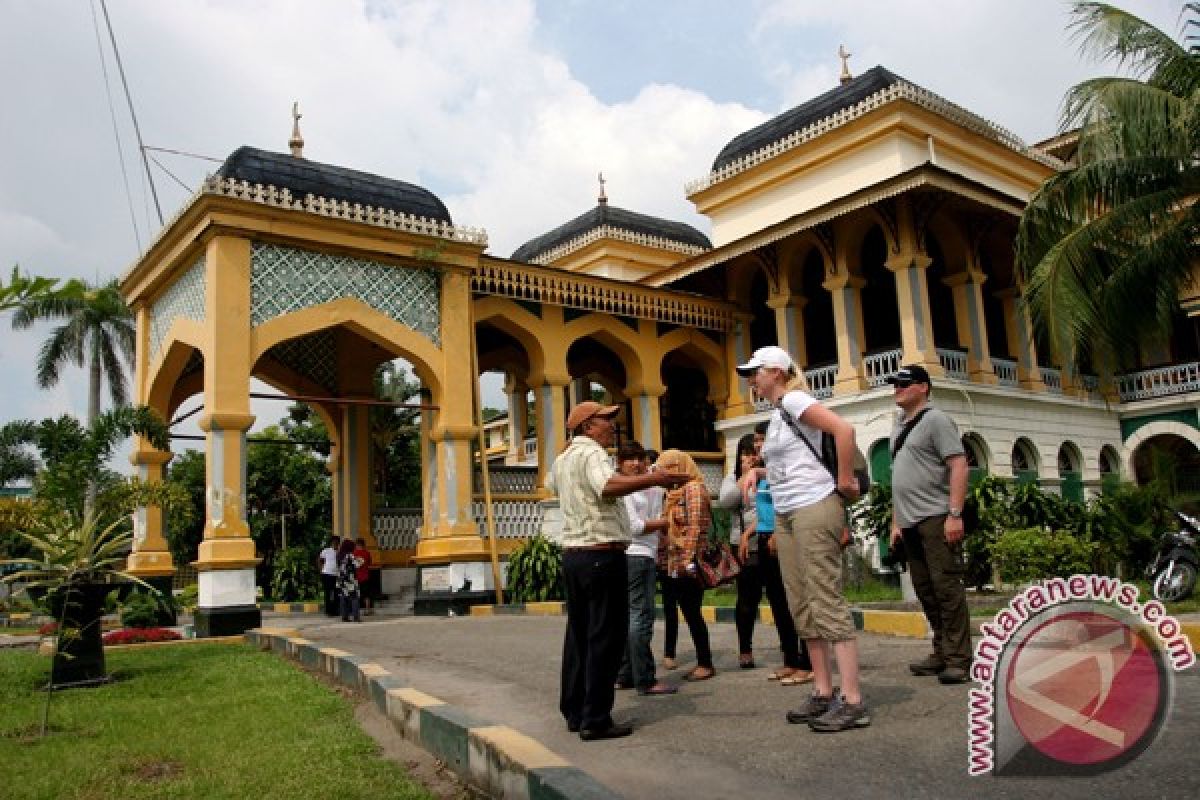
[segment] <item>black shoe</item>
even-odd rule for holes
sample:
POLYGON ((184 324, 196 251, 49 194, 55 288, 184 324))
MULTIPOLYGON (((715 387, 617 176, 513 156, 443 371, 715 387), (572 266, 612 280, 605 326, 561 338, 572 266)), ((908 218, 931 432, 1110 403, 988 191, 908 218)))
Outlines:
POLYGON ((950 685, 967 683, 971 680, 966 669, 959 667, 953 667, 951 666, 946 668, 938 674, 938 680, 943 684, 950 685))
POLYGON ((940 674, 946 667, 945 662, 936 655, 930 655, 920 661, 911 663, 909 665, 910 672, 916 676, 934 676, 940 674))
POLYGON ((635 688, 635 686, 632 680, 629 681, 619 680, 615 683, 614 688, 617 690, 629 690, 635 688))
POLYGON ((613 724, 606 728, 598 729, 583 729, 578 733, 582 741, 590 741, 619 738, 630 735, 633 731, 632 725, 621 725, 613 724))

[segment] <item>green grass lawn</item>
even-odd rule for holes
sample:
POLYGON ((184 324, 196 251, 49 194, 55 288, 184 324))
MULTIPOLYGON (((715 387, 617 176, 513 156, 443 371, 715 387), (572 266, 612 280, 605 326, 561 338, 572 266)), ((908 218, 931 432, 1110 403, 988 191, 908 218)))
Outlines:
POLYGON ((0 651, 0 794, 7 798, 256 798, 429 798, 427 790, 411 782, 402 768, 377 756, 377 745, 354 723, 352 702, 280 658, 245 646, 216 644, 153 648, 108 653, 107 666, 117 681, 104 687, 56 692, 51 698, 49 737, 37 738, 45 694, 36 689, 48 680, 49 660, 28 651, 0 651))
MULTIPOLYGON (((898 602, 902 600, 901 591, 898 587, 892 587, 878 582, 870 581, 859 587, 846 587, 845 592, 848 601, 852 604, 868 602, 898 602)), ((736 605, 737 594, 736 585, 728 585, 705 591, 703 604, 718 607, 732 607, 736 605)), ((661 594, 656 594, 656 604, 661 606, 662 602, 661 594)), ((761 603, 764 607, 768 605, 765 596, 761 603)))

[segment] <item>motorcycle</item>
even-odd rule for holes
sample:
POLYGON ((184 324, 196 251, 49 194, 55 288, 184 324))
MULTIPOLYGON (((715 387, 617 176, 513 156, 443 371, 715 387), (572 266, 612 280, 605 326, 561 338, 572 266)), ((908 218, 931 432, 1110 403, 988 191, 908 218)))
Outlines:
POLYGON ((1154 559, 1146 571, 1151 583, 1154 597, 1164 602, 1177 602, 1190 596, 1195 587, 1200 566, 1200 555, 1197 550, 1197 538, 1200 534, 1200 520, 1179 511, 1173 512, 1179 523, 1178 529, 1164 532, 1154 559))

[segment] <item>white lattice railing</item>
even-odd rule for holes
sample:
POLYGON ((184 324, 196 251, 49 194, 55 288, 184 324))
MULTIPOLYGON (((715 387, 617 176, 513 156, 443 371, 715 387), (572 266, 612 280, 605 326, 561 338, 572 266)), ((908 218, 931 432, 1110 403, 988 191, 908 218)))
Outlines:
POLYGON ((1117 390, 1122 401, 1138 400, 1200 391, 1200 362, 1190 362, 1125 374, 1117 377, 1117 390))
POLYGON ((805 375, 811 394, 818 399, 824 399, 832 396, 838 368, 837 363, 805 370, 805 375))
POLYGON ((423 516, 421 508, 376 508, 372 518, 374 535, 380 548, 384 550, 400 550, 416 548, 423 516))
MULTIPOLYGON (((536 467, 500 466, 494 466, 489 468, 491 492, 501 494, 533 494, 536 489, 536 483, 537 471, 536 467)), ((483 491, 481 471, 476 471, 474 477, 474 491, 479 494, 483 491)))
POLYGON ((899 370, 902 351, 898 348, 864 356, 863 364, 865 374, 869 387, 875 387, 883 385, 888 377, 894 374, 899 370))
MULTIPOLYGON (((495 501, 491 504, 497 539, 526 538, 534 536, 541 530, 542 512, 540 502, 534 498, 529 500, 509 500, 495 501)), ((485 505, 482 501, 475 501, 471 509, 476 519, 480 537, 487 537, 485 505)))
POLYGON ((615 315, 619 315, 717 331, 727 331, 733 328, 733 307, 725 303, 699 296, 659 289, 652 289, 605 278, 567 273, 548 267, 484 259, 471 277, 474 292, 615 315))
POLYGON ((940 364, 948 377, 963 380, 968 380, 967 354, 961 351, 944 348, 936 348, 940 364))
POLYGON ((1040 372, 1042 380, 1049 392, 1054 393, 1062 393, 1063 387, 1061 370, 1055 368, 1041 367, 1040 372))
POLYGON ((725 462, 724 453, 713 453, 691 452, 690 454, 695 462, 711 495, 717 495, 724 477, 725 462))
POLYGON ((523 454, 526 460, 537 459, 538 447, 537 437, 532 437, 530 438, 526 438, 523 442, 523 454))
POLYGON ((999 385, 1015 387, 1019 385, 1018 379, 1017 362, 1013 360, 1006 359, 993 356, 991 360, 993 364, 993 369, 998 379, 999 385))

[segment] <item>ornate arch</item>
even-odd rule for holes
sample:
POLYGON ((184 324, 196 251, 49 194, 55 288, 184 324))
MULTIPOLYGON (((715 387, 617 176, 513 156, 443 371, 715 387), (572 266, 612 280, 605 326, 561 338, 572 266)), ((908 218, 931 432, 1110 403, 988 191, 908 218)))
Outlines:
POLYGON ((590 337, 612 350, 622 361, 626 374, 627 394, 634 394, 636 389, 645 385, 647 373, 642 353, 646 343, 642 337, 623 323, 607 315, 589 314, 566 324, 562 334, 564 352, 569 351, 571 346, 581 339, 590 337))
POLYGON ((1200 431, 1184 423, 1169 421, 1157 421, 1146 424, 1139 428, 1125 440, 1121 463, 1122 474, 1133 478, 1136 474, 1134 462, 1134 457, 1140 446, 1150 439, 1162 435, 1173 435, 1185 439, 1200 451, 1200 431))
POLYGON ((541 341, 546 335, 546 325, 542 320, 511 300, 495 296, 488 296, 472 300, 476 325, 486 322, 512 337, 525 348, 529 364, 529 378, 545 375, 546 365, 546 351, 541 341))

